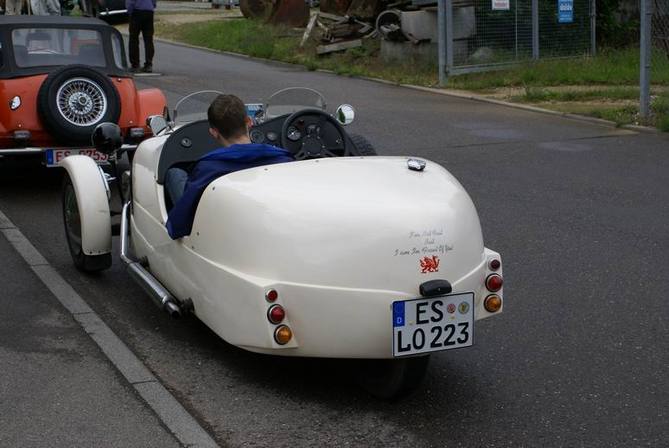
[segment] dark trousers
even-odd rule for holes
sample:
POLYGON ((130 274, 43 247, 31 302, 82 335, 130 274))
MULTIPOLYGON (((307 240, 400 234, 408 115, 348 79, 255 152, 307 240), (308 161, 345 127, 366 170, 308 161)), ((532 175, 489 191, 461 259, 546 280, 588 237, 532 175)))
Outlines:
POLYGON ((139 36, 140 32, 142 33, 145 50, 145 65, 152 65, 154 53, 153 35, 154 33, 154 15, 153 11, 134 10, 130 16, 129 27, 129 58, 132 67, 139 67, 140 63, 139 36))

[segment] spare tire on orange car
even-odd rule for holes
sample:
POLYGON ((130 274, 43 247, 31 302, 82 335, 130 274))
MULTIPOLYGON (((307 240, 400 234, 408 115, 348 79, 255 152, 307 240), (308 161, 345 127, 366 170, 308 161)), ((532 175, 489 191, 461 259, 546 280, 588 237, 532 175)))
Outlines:
POLYGON ((108 76, 91 67, 82 65, 69 65, 61 68, 51 73, 45 80, 40 88, 37 99, 37 108, 43 124, 53 137, 65 144, 91 144, 91 136, 96 126, 103 122, 110 122, 117 123, 121 112, 120 96, 108 76))

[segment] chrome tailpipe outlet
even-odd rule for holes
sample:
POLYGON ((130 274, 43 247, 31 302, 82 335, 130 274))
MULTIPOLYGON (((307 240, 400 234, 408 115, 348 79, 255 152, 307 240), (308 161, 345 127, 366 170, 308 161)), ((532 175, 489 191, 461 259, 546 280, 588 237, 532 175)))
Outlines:
POLYGON ((178 319, 184 316, 190 308, 179 303, 177 299, 171 295, 153 275, 145 269, 139 261, 133 259, 128 256, 128 236, 129 222, 128 209, 131 203, 126 201, 122 210, 120 232, 121 254, 120 254, 122 261, 127 265, 127 270, 131 276, 150 296, 158 307, 165 311, 174 319, 178 319))
POLYGON ((178 319, 182 317, 184 312, 183 313, 182 307, 181 307, 173 302, 169 301, 168 301, 163 308, 173 319, 178 319))
POLYGON ((127 270, 131 276, 151 297, 157 306, 168 313, 173 318, 177 319, 182 317, 184 312, 173 296, 137 261, 133 261, 127 264, 127 270))

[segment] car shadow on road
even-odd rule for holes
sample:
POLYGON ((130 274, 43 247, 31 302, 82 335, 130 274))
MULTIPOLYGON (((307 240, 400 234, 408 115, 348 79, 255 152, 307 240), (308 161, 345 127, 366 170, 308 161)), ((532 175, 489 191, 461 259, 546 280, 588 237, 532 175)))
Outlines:
POLYGON ((277 398, 288 396, 300 402, 312 401, 321 404, 330 404, 338 408, 344 405, 354 405, 371 410, 384 411, 396 405, 405 406, 417 403, 424 403, 432 396, 448 397, 449 407, 459 407, 476 399, 478 387, 475 378, 456 363, 450 361, 447 354, 438 353, 433 355, 424 381, 410 394, 397 400, 376 398, 362 388, 358 378, 368 366, 368 361, 362 360, 315 358, 304 358, 259 354, 250 352, 227 343, 194 316, 190 316, 178 324, 168 325, 166 336, 198 341, 196 345, 188 344, 190 349, 196 349, 198 359, 209 359, 214 369, 223 372, 226 378, 240 379, 246 386, 261 389, 266 393, 276 394, 277 398), (463 388, 463 381, 468 384, 463 388))

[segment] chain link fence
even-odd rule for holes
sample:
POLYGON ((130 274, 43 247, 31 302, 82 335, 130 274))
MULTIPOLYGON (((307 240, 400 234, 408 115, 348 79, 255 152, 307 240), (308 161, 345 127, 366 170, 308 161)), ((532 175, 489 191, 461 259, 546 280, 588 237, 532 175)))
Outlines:
POLYGON ((453 53, 453 66, 448 68, 450 74, 457 68, 502 64, 530 59, 532 54, 531 0, 514 0, 501 5, 500 0, 470 0, 469 2, 462 2, 453 4, 453 26, 454 34, 453 53), (495 1, 501 9, 492 9, 495 1))
POLYGON ((640 42, 641 60, 640 83, 641 90, 640 105, 640 116, 647 122, 652 122, 659 117, 669 117, 669 0, 641 0, 640 23, 640 42))
POLYGON ((440 73, 442 82, 450 75, 473 72, 534 59, 590 55, 595 53, 595 0, 440 0, 438 4, 440 35, 445 37, 440 49, 440 73))
POLYGON ((577 0, 569 1, 561 0, 557 2, 557 8, 554 1, 539 1, 539 57, 543 58, 552 57, 565 57, 591 55, 595 53, 594 38, 591 27, 594 26, 594 0, 577 0))

